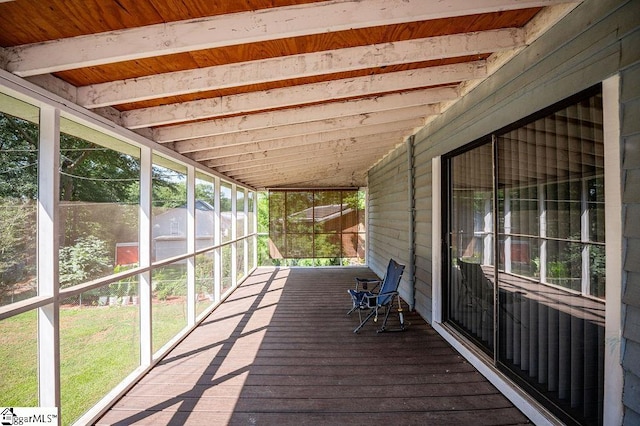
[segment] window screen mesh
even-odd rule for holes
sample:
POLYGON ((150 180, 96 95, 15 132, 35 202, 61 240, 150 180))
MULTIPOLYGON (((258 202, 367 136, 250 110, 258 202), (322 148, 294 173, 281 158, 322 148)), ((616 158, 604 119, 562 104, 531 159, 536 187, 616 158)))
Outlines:
POLYGON ((301 190, 277 191, 271 190, 269 194, 269 232, 270 240, 269 249, 271 257, 277 259, 330 258, 364 258, 364 205, 362 193, 357 190, 301 190))

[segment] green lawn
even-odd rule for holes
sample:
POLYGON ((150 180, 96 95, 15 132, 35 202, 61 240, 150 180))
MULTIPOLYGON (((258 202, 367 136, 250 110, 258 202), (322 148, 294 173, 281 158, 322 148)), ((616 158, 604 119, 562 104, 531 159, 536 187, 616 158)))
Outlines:
MULTIPOLYGON (((137 306, 127 306, 66 308, 60 310, 61 389, 62 424, 67 425, 72 423, 105 395, 139 365, 139 311, 137 306)), ((0 360, 3 379, 0 384, 0 406, 37 406, 37 368, 36 311, 32 311, 0 321, 0 360)), ((184 303, 158 303, 153 304, 154 351, 169 340, 186 325, 184 303)))

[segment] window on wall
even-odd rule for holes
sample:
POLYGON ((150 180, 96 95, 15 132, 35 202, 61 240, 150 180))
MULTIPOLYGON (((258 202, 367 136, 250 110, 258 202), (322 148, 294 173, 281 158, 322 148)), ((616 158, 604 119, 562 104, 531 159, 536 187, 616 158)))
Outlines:
POLYGON ((37 265, 36 261, 37 247, 38 154, 39 150, 39 109, 33 106, 9 96, 0 93, 0 254, 0 306, 19 301, 37 295, 37 265))
POLYGON ((364 258, 364 198, 359 190, 271 191, 269 193, 269 247, 270 257, 274 259, 327 259, 329 264, 362 263, 364 258))
POLYGON ((448 248, 445 258, 447 275, 447 321, 493 358, 494 363, 569 424, 601 424, 603 408, 605 280, 604 191, 604 156, 602 122, 602 99, 599 89, 593 89, 447 157, 444 170, 449 202, 445 213, 448 248))

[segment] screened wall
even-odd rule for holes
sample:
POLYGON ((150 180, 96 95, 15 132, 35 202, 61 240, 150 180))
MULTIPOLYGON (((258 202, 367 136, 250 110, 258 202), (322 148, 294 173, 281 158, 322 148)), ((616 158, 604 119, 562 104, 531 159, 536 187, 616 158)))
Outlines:
POLYGON ((351 190, 269 190, 269 254, 272 259, 328 259, 330 264, 338 265, 351 263, 360 264, 364 263, 365 240, 364 211, 364 193, 356 189, 351 190))
POLYGON ((206 314, 256 266, 256 197, 254 191, 200 169, 168 153, 120 136, 97 123, 18 93, 0 93, 0 300, 0 363, 5 379, 0 385, 0 406, 29 407, 60 407, 61 424, 87 423, 97 411, 165 353, 183 335, 206 314))
POLYGON ((445 158, 444 181, 450 202, 445 215, 448 250, 445 268, 448 272, 446 317, 448 322, 465 334, 493 359, 494 363, 569 424, 601 424, 603 419, 605 286, 604 265, 604 160, 602 121, 602 98, 598 87, 584 93, 530 119, 514 125, 445 158))

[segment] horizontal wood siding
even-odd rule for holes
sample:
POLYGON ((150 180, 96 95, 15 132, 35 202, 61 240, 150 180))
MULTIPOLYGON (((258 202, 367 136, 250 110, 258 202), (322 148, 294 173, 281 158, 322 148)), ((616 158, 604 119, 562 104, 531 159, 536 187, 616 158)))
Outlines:
MULTIPOLYGON (((368 179, 368 263, 370 268, 379 276, 383 276, 390 258, 408 266, 409 258, 409 229, 407 160, 406 147, 402 146, 386 157, 371 170, 368 179)), ((408 274, 404 274, 400 289, 402 297, 406 300, 410 297, 408 274)))
POLYGON ((415 177, 416 221, 416 287, 415 292, 416 304, 416 310, 426 319, 431 323, 432 317, 432 215, 432 171, 431 159, 427 158, 423 155, 417 155, 415 163, 416 167, 415 177))
MULTIPOLYGON (((619 73, 621 77, 622 93, 621 105, 623 166, 623 209, 625 213, 623 243, 626 247, 622 286, 624 294, 621 304, 624 343, 623 366, 625 370, 623 403, 625 407, 625 425, 638 424, 640 413, 640 219, 640 87, 640 1, 586 0, 563 20, 467 95, 417 133, 415 146, 417 223, 416 308, 423 317, 431 321, 431 266, 432 216, 440 213, 431 211, 432 191, 431 160, 487 135, 619 73)), ((405 197, 405 168, 399 169, 395 160, 404 161, 404 149, 398 147, 397 152, 369 172, 369 189, 371 194, 370 249, 369 255, 377 272, 388 253, 387 245, 397 247, 396 237, 403 238, 404 222, 387 219, 404 217, 398 210, 399 205, 390 201, 405 197), (400 176, 391 177, 393 170, 397 170, 400 176)))

